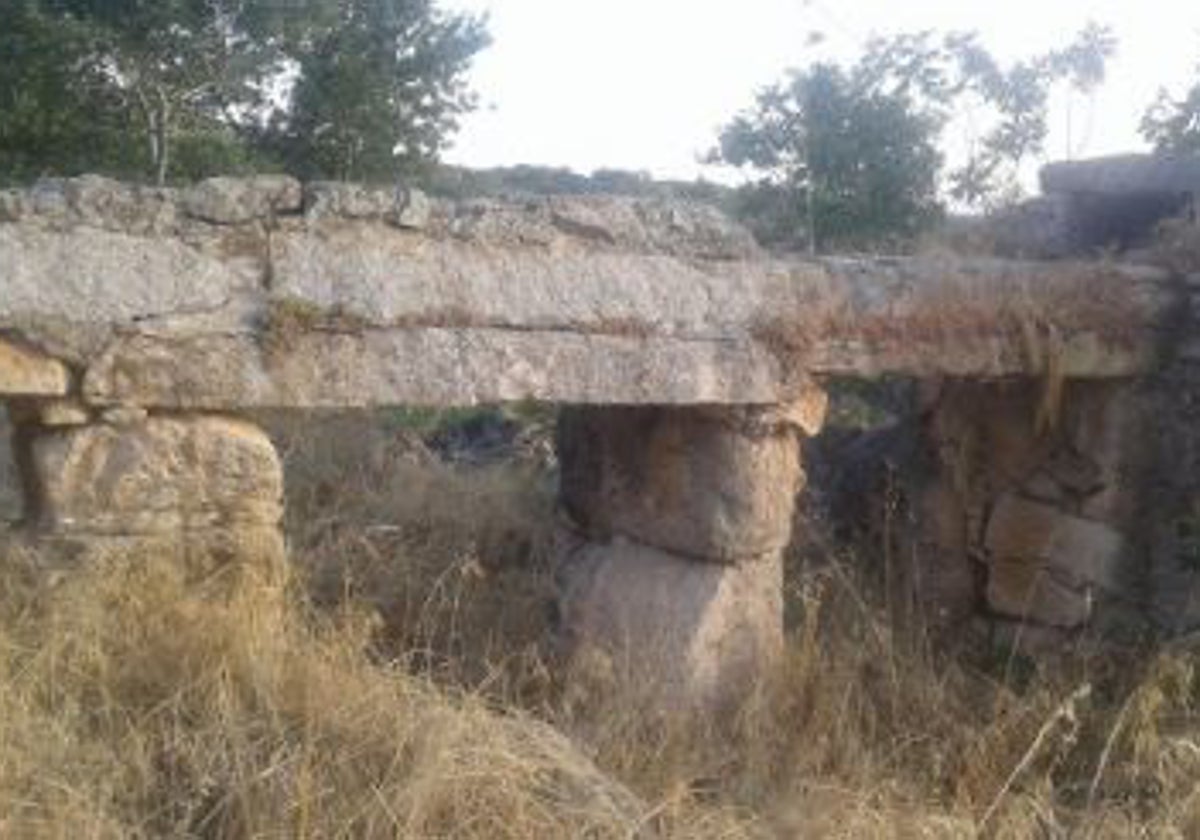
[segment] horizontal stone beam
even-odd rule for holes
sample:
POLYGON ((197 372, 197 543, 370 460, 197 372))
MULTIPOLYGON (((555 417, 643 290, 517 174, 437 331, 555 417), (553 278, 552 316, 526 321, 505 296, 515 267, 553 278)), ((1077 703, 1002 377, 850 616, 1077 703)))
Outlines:
MULTIPOLYGON (((870 377, 886 375, 1125 377, 1152 367, 1162 319, 1172 300, 1165 278, 1154 270, 1086 263, 1027 263, 942 258, 782 259, 762 254, 747 234, 709 208, 659 201, 606 198, 549 198, 520 202, 432 202, 413 192, 324 184, 306 187, 278 178, 208 182, 188 191, 137 188, 87 177, 0 195, 0 331, 82 372, 83 396, 97 405, 128 402, 163 408, 325 407, 406 404, 441 405, 524 399, 582 403, 722 404, 787 402, 812 375, 870 377)), ((15 392, 0 376, 0 394, 15 392)))
POLYGON ((1118 196, 1155 193, 1166 194, 1200 193, 1200 158, 1194 155, 1140 154, 1125 154, 1078 161, 1056 162, 1043 167, 1040 174, 1041 186, 1045 193, 1086 193, 1118 196))

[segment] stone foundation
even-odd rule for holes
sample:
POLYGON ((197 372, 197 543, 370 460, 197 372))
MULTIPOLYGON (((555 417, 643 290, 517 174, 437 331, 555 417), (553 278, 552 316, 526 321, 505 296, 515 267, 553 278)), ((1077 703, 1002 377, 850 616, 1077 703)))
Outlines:
POLYGON ((604 662, 603 670, 625 690, 665 708, 721 708, 742 698, 782 648, 782 554, 790 539, 795 497, 803 485, 798 428, 819 429, 825 398, 809 396, 806 410, 615 407, 567 409, 560 417, 561 504, 566 520, 558 560, 560 648, 570 661, 604 662))
POLYGON ((38 548, 50 563, 80 562, 89 557, 155 551, 179 560, 190 578, 202 579, 232 571, 239 578, 248 572, 258 577, 277 578, 284 561, 284 544, 279 525, 282 513, 282 472, 276 453, 265 434, 249 423, 221 416, 152 416, 135 409, 108 410, 95 419, 85 414, 73 425, 46 425, 40 405, 24 405, 16 412, 18 461, 26 498, 22 537, 38 548))

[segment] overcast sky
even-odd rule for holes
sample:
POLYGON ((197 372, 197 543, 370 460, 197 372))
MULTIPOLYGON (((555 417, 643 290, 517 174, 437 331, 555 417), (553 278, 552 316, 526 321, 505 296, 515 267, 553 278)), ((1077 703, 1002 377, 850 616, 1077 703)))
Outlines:
MULTIPOLYGON (((783 71, 816 58, 853 58, 870 35, 929 28, 979 30, 986 45, 1002 59, 1018 58, 1066 43, 1089 19, 1112 27, 1121 43, 1104 88, 1088 101, 1077 97, 1071 109, 1071 154, 1076 157, 1142 148, 1136 129, 1140 115, 1161 85, 1179 92, 1200 70, 1200 3, 1190 0, 989 0, 723 0, 441 0, 444 7, 489 13, 494 44, 478 57, 471 77, 482 98, 480 111, 468 117, 447 160, 475 167, 529 163, 569 167, 585 173, 604 166, 649 171, 659 177, 728 177, 696 161, 713 143, 719 126, 751 103, 755 90, 782 77, 783 71), (807 34, 817 29, 828 38, 818 50, 805 46, 807 34)), ((1066 106, 1058 103, 1048 158, 1067 157, 1066 106)))

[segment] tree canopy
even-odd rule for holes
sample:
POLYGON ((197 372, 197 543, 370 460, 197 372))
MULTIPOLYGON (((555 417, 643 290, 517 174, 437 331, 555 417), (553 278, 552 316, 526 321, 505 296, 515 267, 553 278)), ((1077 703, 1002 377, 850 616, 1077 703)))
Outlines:
POLYGON ((1042 150, 1047 134, 1050 91, 1057 85, 1088 92, 1103 80, 1106 62, 1116 46, 1109 30, 1089 25, 1068 46, 1004 68, 980 43, 976 33, 954 33, 941 37, 925 32, 873 39, 855 62, 845 66, 822 61, 789 73, 788 80, 761 91, 753 108, 735 117, 722 131, 711 159, 748 168, 759 177, 741 193, 741 213, 761 237, 777 244, 850 246, 907 240, 934 222, 942 212, 944 188, 956 202, 979 206, 1012 192, 1020 162, 1042 150), (969 151, 964 164, 947 173, 941 149, 952 114, 971 111, 977 130, 968 140, 969 151))
POLYGON ((267 140, 299 175, 349 179, 374 179, 416 169, 434 160, 457 125, 457 117, 474 106, 475 100, 462 78, 473 56, 489 42, 481 20, 442 14, 427 0, 360 0, 342 5, 330 21, 312 28, 297 55, 299 74, 289 108, 277 110, 267 140))
POLYGON ((330 177, 384 178, 435 155, 455 126, 454 117, 474 104, 462 78, 473 56, 488 43, 483 20, 471 16, 442 13, 428 0, 231 0, 0 0, 0 159, 0 177, 14 179, 87 170, 145 177, 157 182, 255 166, 330 177))
POLYGON ((1164 89, 1159 91, 1157 98, 1143 116, 1140 127, 1143 137, 1154 145, 1158 151, 1171 152, 1200 153, 1200 65, 1197 69, 1198 80, 1180 97, 1174 97, 1164 89))

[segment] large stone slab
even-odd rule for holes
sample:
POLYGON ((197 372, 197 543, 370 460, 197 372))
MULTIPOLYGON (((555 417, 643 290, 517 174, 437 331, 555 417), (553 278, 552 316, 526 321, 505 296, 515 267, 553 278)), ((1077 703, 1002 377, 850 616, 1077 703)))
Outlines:
POLYGON ((232 318, 246 310, 238 305, 240 295, 258 287, 262 268, 253 260, 227 253, 214 253, 173 237, 151 238, 85 227, 62 230, 36 225, 0 225, 0 328, 7 328, 72 361, 85 363, 109 342, 115 332, 166 326, 208 317, 213 330, 228 329, 232 318))
POLYGON ((561 465, 560 498, 568 514, 594 540, 608 540, 616 533, 661 549, 700 560, 727 563, 779 552, 790 540, 794 500, 803 480, 797 434, 777 418, 756 416, 754 412, 673 409, 656 407, 569 408, 560 413, 557 448, 561 465))
POLYGON ((282 514, 282 470, 268 436, 251 424, 220 417, 150 417, 139 423, 117 426, 104 424, 38 431, 30 435, 32 480, 37 496, 29 500, 33 527, 54 535, 130 536, 205 530, 276 527, 282 514))
POLYGON ((571 662, 584 662, 594 678, 598 658, 603 677, 617 684, 594 686, 596 690, 620 690, 662 708, 714 710, 743 699, 782 649, 782 569, 779 554, 736 566, 699 563, 619 538, 608 545, 570 541, 557 571, 560 584, 560 641, 571 662))
POLYGON ((302 205, 302 185, 290 176, 275 175, 246 178, 216 177, 207 179, 186 190, 182 195, 182 207, 188 215, 207 221, 222 224, 236 224, 262 219, 270 219, 280 214, 298 213, 302 205))
POLYGON ((929 257, 917 259, 780 259, 763 255, 744 232, 707 207, 651 200, 546 198, 520 202, 432 202, 415 218, 396 192, 326 185, 312 188, 306 212, 291 180, 211 181, 183 193, 127 187, 95 178, 45 183, 30 191, 5 193, 0 220, 0 330, 87 370, 87 397, 100 403, 133 401, 160 408, 311 407, 467 402, 515 398, 596 403, 779 404, 796 398, 804 375, 1022 376, 1115 377, 1145 370, 1155 365, 1160 321, 1174 299, 1164 275, 1145 269, 1082 263, 1043 264, 929 257))
POLYGON ((985 547, 993 559, 1012 558, 1039 563, 1054 571, 1064 581, 1076 587, 1093 586, 1115 589, 1120 559, 1125 546, 1121 534, 1111 525, 1071 515, 1050 504, 1020 498, 1014 495, 1006 495, 998 501, 988 521, 985 547))
POLYGON ((1076 161, 1056 162, 1043 167, 1040 174, 1042 190, 1048 193, 1093 193, 1115 195, 1155 193, 1200 193, 1200 155, 1127 154, 1076 161))
POLYGON ((1121 534, 1111 526, 1070 515, 1051 505, 1008 495, 999 500, 988 521, 985 545, 989 560, 988 603, 997 612, 1056 626, 1076 626, 1087 619, 1097 594, 1104 590, 1119 591, 1118 578, 1125 542, 1121 534))
POLYGON ((651 336, 459 328, 433 328, 416 330, 338 329, 299 331, 276 349, 255 334, 135 335, 119 339, 88 368, 83 394, 93 403, 130 403, 178 408, 301 407, 322 408, 399 405, 444 406, 527 400, 567 403, 686 404, 771 403, 790 390, 790 375, 768 350, 752 343, 675 339, 651 336))

